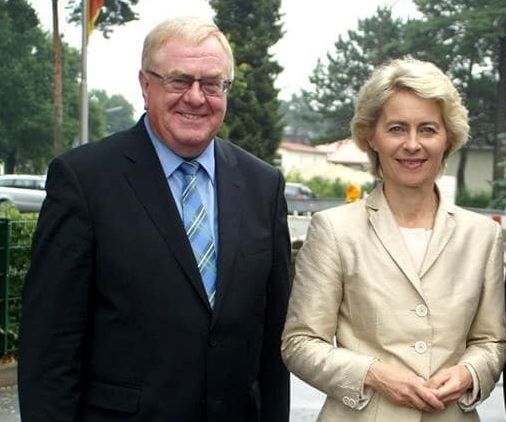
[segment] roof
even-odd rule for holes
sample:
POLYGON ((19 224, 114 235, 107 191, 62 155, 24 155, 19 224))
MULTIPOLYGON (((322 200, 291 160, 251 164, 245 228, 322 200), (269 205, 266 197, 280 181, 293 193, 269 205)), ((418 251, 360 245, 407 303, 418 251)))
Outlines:
POLYGON ((322 151, 318 149, 313 146, 302 144, 301 143, 289 142, 285 141, 281 143, 279 148, 282 149, 289 151, 298 152, 317 154, 321 155, 325 155, 327 153, 324 151, 322 151))
POLYGON ((358 147, 352 139, 346 139, 344 140, 336 141, 331 143, 319 145, 316 148, 326 152, 328 161, 335 163, 348 164, 368 164, 369 162, 367 154, 358 148, 358 147))

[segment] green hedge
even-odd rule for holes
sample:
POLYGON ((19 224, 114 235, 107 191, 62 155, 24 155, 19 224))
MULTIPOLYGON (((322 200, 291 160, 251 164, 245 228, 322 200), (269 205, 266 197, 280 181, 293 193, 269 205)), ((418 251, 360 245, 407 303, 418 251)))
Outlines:
POLYGON ((21 293, 25 276, 30 264, 31 254, 31 243, 37 220, 38 214, 19 213, 13 206, 0 204, 0 214, 2 229, 2 235, 0 241, 1 256, 3 269, 7 265, 7 271, 2 271, 0 283, 1 288, 0 295, 0 302, 2 313, 0 330, 1 342, 0 356, 15 354, 18 347, 18 334, 21 311, 21 293))
MULTIPOLYGON (((297 172, 291 172, 284 176, 287 182, 292 182, 303 183, 309 187, 318 197, 325 198, 331 198, 344 199, 346 187, 348 183, 343 182, 339 179, 333 179, 333 180, 317 176, 310 179, 305 179, 297 172)), ((373 183, 368 183, 361 185, 362 193, 371 191, 373 187, 373 183)))

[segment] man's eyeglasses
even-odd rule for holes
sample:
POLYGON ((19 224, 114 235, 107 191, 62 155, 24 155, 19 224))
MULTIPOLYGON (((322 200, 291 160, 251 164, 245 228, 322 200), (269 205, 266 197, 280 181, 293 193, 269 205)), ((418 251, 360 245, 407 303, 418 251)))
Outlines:
POLYGON ((173 93, 183 94, 191 88, 195 82, 198 82, 201 90, 206 96, 222 96, 228 93, 232 84, 232 80, 219 78, 197 78, 187 75, 167 75, 163 76, 151 70, 146 70, 146 72, 160 80, 166 92, 173 93))

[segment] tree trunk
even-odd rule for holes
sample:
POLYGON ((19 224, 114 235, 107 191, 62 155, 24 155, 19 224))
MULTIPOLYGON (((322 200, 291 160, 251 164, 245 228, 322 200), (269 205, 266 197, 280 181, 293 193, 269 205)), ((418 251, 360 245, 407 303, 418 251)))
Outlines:
POLYGON ((4 162, 4 170, 5 174, 14 174, 16 169, 17 159, 17 155, 16 151, 12 151, 7 154, 7 156, 4 162))
POLYGON ((467 161, 467 153, 468 151, 466 147, 462 147, 459 152, 459 159, 457 171, 456 175, 457 189, 457 193, 459 194, 463 193, 466 189, 465 178, 465 172, 467 161))
POLYGON ((62 130, 63 122, 63 111, 62 88, 62 70, 61 47, 61 41, 59 31, 58 4, 58 0, 52 0, 53 24, 53 45, 54 67, 54 128, 53 149, 53 153, 55 156, 60 154, 63 150, 63 134, 62 130))

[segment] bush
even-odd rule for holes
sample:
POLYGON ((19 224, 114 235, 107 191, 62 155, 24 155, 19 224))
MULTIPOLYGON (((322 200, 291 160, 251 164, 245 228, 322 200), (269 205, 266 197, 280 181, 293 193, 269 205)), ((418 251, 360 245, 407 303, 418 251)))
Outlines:
POLYGON ((491 198, 491 194, 484 192, 470 192, 466 190, 462 190, 457 194, 456 203, 457 205, 465 207, 486 208, 490 206, 491 198))
MULTIPOLYGON (((331 198, 344 199, 346 190, 347 183, 343 182, 339 179, 332 180, 317 176, 310 179, 305 179, 297 172, 291 172, 286 175, 286 181, 306 184, 318 197, 325 198, 331 198)), ((373 185, 369 183, 361 185, 362 193, 372 191, 373 185)))

